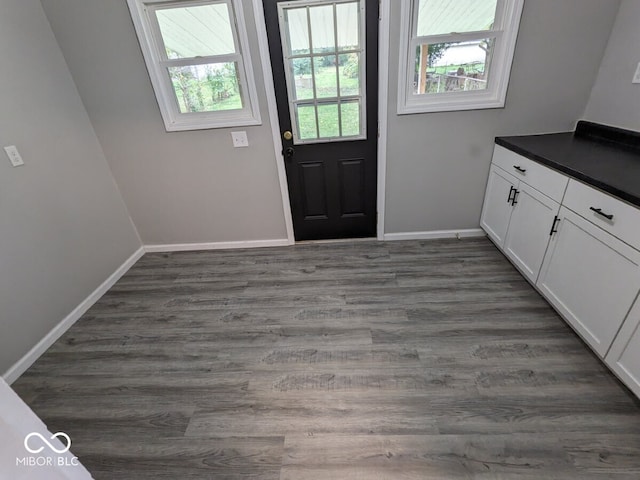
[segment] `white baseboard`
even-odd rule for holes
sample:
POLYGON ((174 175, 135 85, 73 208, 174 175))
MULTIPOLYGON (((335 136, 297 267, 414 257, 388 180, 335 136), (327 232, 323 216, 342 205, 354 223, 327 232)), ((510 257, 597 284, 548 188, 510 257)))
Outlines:
POLYGON ((482 229, 478 228, 476 229, 446 230, 437 231, 415 232, 387 233, 383 236, 385 241, 411 240, 434 239, 459 238, 481 237, 486 235, 482 229))
POLYGON ((272 240, 235 241, 229 242, 195 243, 181 244, 147 245, 144 246, 145 252, 150 253, 187 251, 210 250, 237 249, 258 248, 284 246, 292 245, 294 243, 288 239, 274 239, 272 240))
POLYGON ((58 339, 94 304, 143 256, 145 252, 143 247, 141 247, 132 255, 94 291, 57 325, 24 356, 4 373, 3 378, 8 384, 12 384, 17 379, 58 339))

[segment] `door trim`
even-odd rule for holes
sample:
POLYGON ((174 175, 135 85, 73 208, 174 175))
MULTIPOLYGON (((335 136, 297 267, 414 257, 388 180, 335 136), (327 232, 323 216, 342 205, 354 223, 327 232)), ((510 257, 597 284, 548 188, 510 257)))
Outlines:
POLYGON ((275 88, 269 51, 265 20, 263 6, 261 0, 252 0, 260 56, 270 124, 272 133, 275 157, 282 199, 282 203, 288 242, 289 245, 294 245, 295 241, 291 207, 284 160, 282 153, 283 148, 278 117, 276 101, 275 88))
MULTIPOLYGON (((387 120, 388 104, 389 25, 390 0, 380 0, 380 10, 378 55, 379 59, 378 72, 379 79, 378 92, 378 143, 377 160, 378 164, 377 181, 377 240, 384 240, 384 226, 386 175, 387 120)), ((268 110, 272 133, 275 157, 280 185, 287 236, 290 245, 295 244, 292 216, 284 159, 281 152, 283 148, 279 125, 274 83, 269 51, 263 5, 261 0, 252 0, 257 34, 268 110)))
POLYGON ((378 141, 377 164, 378 168, 377 177, 377 238, 380 242, 385 240, 386 173, 387 155, 388 96, 389 84, 389 57, 390 35, 390 10, 391 0, 380 0, 379 9, 378 54, 378 141))

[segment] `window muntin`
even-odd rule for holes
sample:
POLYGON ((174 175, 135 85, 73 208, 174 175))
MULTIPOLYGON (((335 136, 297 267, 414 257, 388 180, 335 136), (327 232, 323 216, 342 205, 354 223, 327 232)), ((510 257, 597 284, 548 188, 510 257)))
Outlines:
POLYGON ((398 114, 502 107, 504 102, 523 0, 403 0, 402 25, 404 45, 401 55, 398 102, 398 114))
POLYGON ((135 24, 156 95, 167 130, 184 130, 261 124, 243 17, 238 0, 172 0, 129 0, 135 24))
POLYGON ((364 5, 361 0, 311 0, 279 3, 279 15, 288 94, 295 144, 361 139, 366 138, 365 125, 365 88, 364 5))

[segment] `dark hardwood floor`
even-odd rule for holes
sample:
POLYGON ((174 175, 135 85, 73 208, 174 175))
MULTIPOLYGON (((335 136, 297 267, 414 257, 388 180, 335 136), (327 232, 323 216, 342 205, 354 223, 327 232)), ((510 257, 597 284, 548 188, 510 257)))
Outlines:
POLYGON ((146 255, 13 386, 52 430, 70 434, 74 452, 97 479, 279 479, 283 480, 368 479, 640 479, 640 405, 487 239, 382 243, 372 241, 299 245, 287 248, 146 255))

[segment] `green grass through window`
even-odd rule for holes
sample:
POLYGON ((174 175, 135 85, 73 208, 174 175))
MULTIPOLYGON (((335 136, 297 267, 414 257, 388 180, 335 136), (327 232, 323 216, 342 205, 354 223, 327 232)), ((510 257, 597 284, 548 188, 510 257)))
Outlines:
MULTIPOLYGON (((340 137, 338 105, 334 103, 328 103, 318 105, 319 138, 340 137)), ((330 66, 316 69, 316 88, 318 99, 329 97, 337 97, 336 67, 330 66)), ((356 136, 360 134, 360 110, 358 101, 352 101, 341 105, 342 121, 342 136, 356 136)), ((318 138, 314 106, 303 105, 298 108, 299 132, 300 138, 308 140, 318 138)), ((359 95, 359 78, 351 78, 344 73, 344 66, 339 67, 340 75, 340 95, 359 95)), ((302 81, 299 77, 296 83, 296 92, 297 98, 313 98, 313 88, 310 81, 302 81)))

